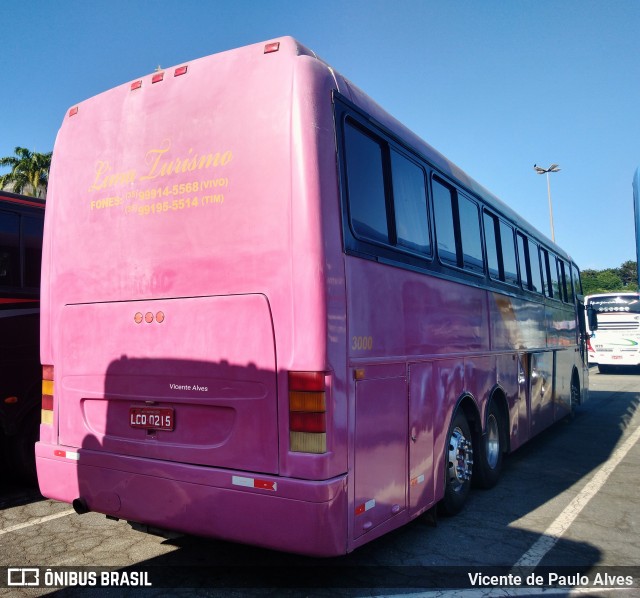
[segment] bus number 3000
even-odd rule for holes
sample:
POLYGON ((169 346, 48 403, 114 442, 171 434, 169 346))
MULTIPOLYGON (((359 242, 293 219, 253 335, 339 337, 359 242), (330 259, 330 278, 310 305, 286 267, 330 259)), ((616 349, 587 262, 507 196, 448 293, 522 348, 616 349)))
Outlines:
POLYGON ((372 336, 353 336, 352 339, 351 350, 372 350, 373 345, 373 341, 372 336))

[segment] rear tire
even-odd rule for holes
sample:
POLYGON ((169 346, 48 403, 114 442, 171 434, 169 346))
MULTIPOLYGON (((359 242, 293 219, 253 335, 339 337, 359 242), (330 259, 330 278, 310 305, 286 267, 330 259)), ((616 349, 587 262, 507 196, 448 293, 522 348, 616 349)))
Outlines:
POLYGON ((506 444, 505 428, 502 414, 495 401, 491 401, 489 406, 485 431, 480 440, 479 447, 476 474, 478 486, 487 489, 494 487, 497 483, 500 476, 506 444))
POLYGON ((445 489, 444 496, 441 502, 441 511, 446 515, 454 515, 461 511, 465 503, 470 490, 473 466, 473 442, 470 427, 463 411, 458 409, 453 419, 448 434, 445 449, 445 489))
POLYGON ((573 413, 577 407, 581 404, 581 396, 579 379, 577 373, 574 372, 572 379, 570 390, 571 396, 571 412, 573 413))

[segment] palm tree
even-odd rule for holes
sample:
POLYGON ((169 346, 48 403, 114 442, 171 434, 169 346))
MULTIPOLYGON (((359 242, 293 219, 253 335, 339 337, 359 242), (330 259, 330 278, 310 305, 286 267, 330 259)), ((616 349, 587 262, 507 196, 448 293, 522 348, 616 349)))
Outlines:
POLYGON ((0 189, 6 188, 14 192, 36 197, 46 196, 52 153, 37 153, 21 147, 15 147, 15 156, 0 157, 0 167, 11 167, 10 172, 0 176, 0 189))

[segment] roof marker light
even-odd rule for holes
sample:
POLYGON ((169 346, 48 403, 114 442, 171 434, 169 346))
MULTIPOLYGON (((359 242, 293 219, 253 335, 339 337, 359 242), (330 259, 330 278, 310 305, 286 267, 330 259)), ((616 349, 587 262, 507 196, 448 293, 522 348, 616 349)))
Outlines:
POLYGON ((78 112, 78 107, 76 106, 69 110, 68 116, 70 117, 76 115, 78 112))
POLYGON ((264 48, 264 54, 273 53, 279 51, 280 42, 271 42, 273 43, 266 44, 264 48))
POLYGON ((175 69, 174 73, 174 77, 180 76, 186 74, 187 72, 188 66, 183 66, 175 69))
POLYGON ((164 76, 164 72, 157 72, 159 73, 155 73, 152 78, 152 84, 155 83, 160 82, 162 81, 164 76))
POLYGON ((137 90, 138 89, 142 87, 142 80, 140 80, 133 82, 131 85, 131 91, 137 90))

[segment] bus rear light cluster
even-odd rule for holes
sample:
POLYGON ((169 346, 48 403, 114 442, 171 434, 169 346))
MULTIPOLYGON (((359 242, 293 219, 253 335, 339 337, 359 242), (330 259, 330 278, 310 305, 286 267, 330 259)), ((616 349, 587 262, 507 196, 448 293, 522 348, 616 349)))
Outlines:
POLYGON ((42 395, 41 418, 41 424, 53 425, 53 407, 54 385, 54 369, 52 365, 43 365, 42 372, 42 395))
POLYGON ((278 42, 271 42, 273 43, 266 44, 264 48, 264 54, 274 53, 275 52, 279 51, 280 43, 278 42))
MULTIPOLYGON (((153 84, 161 82, 164 80, 164 71, 159 70, 152 75, 151 83, 153 84)), ((188 64, 180 67, 175 68, 173 75, 177 77, 184 75, 188 72, 188 64)), ((130 90, 134 91, 142 88, 143 80, 139 79, 131 83, 130 90)))
POLYGON ((290 450, 294 452, 313 453, 317 454, 326 453, 326 397, 325 372, 289 372, 288 377, 289 403, 289 420, 290 450))

